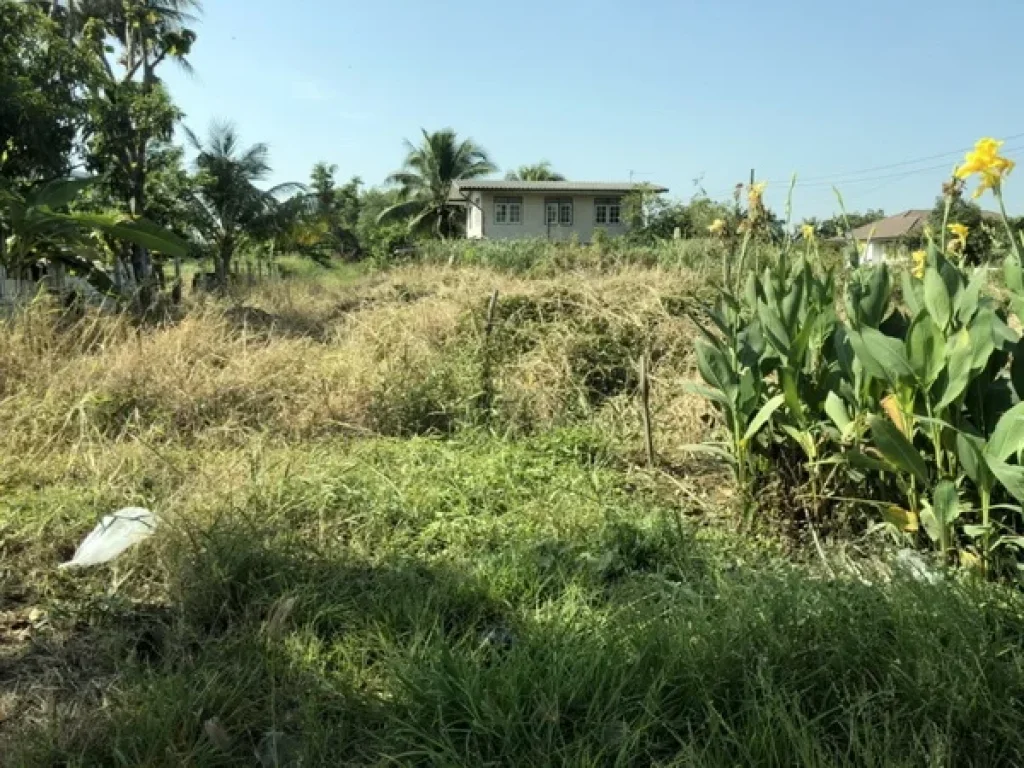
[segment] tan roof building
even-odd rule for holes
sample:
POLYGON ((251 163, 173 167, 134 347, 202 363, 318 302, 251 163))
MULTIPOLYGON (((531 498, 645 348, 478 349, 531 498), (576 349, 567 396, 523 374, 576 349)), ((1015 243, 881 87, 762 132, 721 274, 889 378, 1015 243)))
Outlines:
POLYGON ((924 226, 929 218, 931 210, 909 210, 854 229, 851 234, 855 241, 865 241, 869 240, 879 242, 897 240, 910 236, 919 235, 923 233, 924 226))

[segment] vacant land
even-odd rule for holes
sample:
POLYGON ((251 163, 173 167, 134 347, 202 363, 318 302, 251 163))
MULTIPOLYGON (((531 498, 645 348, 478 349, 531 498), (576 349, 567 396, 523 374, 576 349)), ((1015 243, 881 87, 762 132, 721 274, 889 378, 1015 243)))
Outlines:
POLYGON ((69 317, 43 302, 0 327, 0 765, 186 765, 722 765, 1018 765, 1024 763, 1024 612, 1009 589, 950 579, 918 582, 888 565, 883 540, 853 519, 825 542, 826 566, 786 510, 765 496, 756 520, 739 527, 728 470, 686 448, 716 434, 713 412, 684 386, 694 380, 693 329, 682 310, 703 290, 701 278, 685 269, 619 269, 528 279, 482 268, 411 267, 344 280, 312 274, 272 283, 229 302, 195 298, 178 316, 152 326, 112 317, 69 317), (108 568, 57 571, 101 515, 129 505, 148 506, 164 519, 162 531, 108 568), (649 355, 657 468, 646 468, 638 387, 639 360, 649 355))

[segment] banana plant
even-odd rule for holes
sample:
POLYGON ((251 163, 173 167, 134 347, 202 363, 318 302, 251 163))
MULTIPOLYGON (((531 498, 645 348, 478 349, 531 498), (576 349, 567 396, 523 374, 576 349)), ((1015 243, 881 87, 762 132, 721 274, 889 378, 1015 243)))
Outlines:
POLYGON ((189 245, 175 235, 146 220, 119 216, 64 211, 83 191, 98 182, 97 178, 59 180, 35 185, 24 191, 0 180, 0 230, 7 234, 0 255, 4 267, 16 274, 41 258, 58 260, 85 273, 101 289, 110 289, 111 282, 104 272, 82 255, 87 249, 83 239, 87 233, 98 232, 175 257, 186 257, 189 245))

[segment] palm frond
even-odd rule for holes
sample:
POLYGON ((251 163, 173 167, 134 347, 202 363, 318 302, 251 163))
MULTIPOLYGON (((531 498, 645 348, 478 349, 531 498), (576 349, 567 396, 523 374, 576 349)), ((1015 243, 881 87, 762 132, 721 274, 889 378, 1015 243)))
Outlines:
POLYGON ((420 199, 402 201, 385 209, 377 216, 377 224, 384 224, 407 219, 411 217, 418 217, 430 204, 420 199))

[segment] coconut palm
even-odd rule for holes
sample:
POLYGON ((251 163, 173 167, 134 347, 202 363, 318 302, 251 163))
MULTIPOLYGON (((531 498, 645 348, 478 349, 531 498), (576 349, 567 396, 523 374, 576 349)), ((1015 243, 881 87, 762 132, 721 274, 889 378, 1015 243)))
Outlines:
POLYGON ((268 146, 262 142, 243 149, 236 128, 231 123, 214 123, 205 143, 186 128, 186 134, 196 153, 196 193, 191 197, 193 222, 200 236, 213 251, 218 281, 222 287, 226 285, 232 259, 239 246, 273 232, 287 207, 282 204, 278 197, 303 188, 300 184, 286 183, 265 190, 255 185, 271 173, 268 146))
POLYGON ((521 181, 564 181, 565 177, 553 170, 549 161, 545 160, 533 165, 524 165, 513 171, 509 171, 506 175, 506 180, 521 181))
POLYGON ((408 152, 402 169, 388 177, 388 183, 400 185, 400 202, 382 211, 378 218, 378 224, 408 218, 410 231, 418 233, 432 233, 440 237, 451 235, 458 230, 459 208, 450 204, 450 196, 455 182, 487 175, 497 170, 484 149, 469 139, 459 140, 454 130, 445 129, 431 133, 423 129, 423 142, 416 147, 407 140, 405 144, 408 152))

